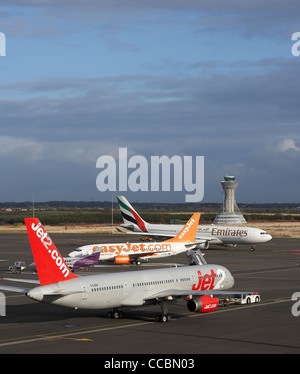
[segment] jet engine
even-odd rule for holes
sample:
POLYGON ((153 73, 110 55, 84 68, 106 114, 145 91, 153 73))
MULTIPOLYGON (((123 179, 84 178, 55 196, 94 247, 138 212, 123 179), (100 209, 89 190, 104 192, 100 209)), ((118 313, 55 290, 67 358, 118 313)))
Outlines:
POLYGON ((208 249, 209 247, 209 241, 204 241, 206 242, 201 242, 203 243, 196 245, 199 247, 197 248, 204 249, 208 249))
POLYGON ((130 264, 131 262, 131 258, 129 256, 125 256, 126 255, 122 256, 115 256, 114 259, 114 263, 117 264, 130 264))
POLYGON ((205 295, 195 299, 190 299, 187 303, 187 307, 190 312, 205 313, 211 312, 218 308, 219 304, 219 300, 218 298, 214 298, 209 295, 205 295))

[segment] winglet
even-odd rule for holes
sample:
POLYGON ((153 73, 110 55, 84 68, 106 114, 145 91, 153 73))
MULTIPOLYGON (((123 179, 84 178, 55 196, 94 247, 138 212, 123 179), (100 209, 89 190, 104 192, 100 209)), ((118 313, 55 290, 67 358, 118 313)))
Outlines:
POLYGON ((190 219, 177 236, 171 239, 165 241, 168 242, 191 242, 191 243, 195 242, 195 239, 198 226, 200 217, 200 213, 195 213, 190 219))
POLYGON ((59 282, 79 277, 74 275, 66 264, 63 258, 47 233, 37 218, 25 218, 25 224, 27 229, 28 235, 40 282, 41 285, 59 282))

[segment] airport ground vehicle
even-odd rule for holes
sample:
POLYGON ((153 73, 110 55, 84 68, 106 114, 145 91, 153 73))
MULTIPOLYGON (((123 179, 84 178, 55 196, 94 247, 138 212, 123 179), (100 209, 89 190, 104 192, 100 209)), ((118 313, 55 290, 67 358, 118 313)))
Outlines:
POLYGON ((234 299, 235 304, 249 304, 256 303, 260 302, 260 294, 257 292, 251 292, 253 293, 238 295, 234 295, 234 299))
POLYGON ((257 303, 261 301, 261 298, 259 293, 257 292, 251 292, 253 293, 243 294, 236 294, 231 298, 230 299, 230 303, 239 304, 244 304, 257 303))
POLYGON ((9 266, 9 271, 13 273, 20 273, 24 271, 26 269, 26 265, 24 261, 18 261, 13 265, 9 266))

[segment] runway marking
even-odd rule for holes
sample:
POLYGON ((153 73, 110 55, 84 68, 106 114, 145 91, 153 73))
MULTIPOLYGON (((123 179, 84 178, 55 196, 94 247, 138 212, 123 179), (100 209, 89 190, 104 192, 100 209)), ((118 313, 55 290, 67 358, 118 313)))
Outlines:
POLYGON ((45 341, 51 341, 49 342, 60 340, 67 340, 78 341, 83 342, 81 341, 86 341, 90 342, 95 340, 92 339, 84 338, 77 338, 61 337, 51 337, 45 336, 44 342, 45 341))
MULTIPOLYGON (((245 276, 249 275, 265 273, 278 272, 285 271, 300 270, 298 263, 297 265, 296 265, 292 267, 288 267, 276 269, 264 270, 259 270, 251 272, 247 272, 234 274, 234 276, 245 276)), ((247 271, 246 269, 245 271, 247 271)))
MULTIPOLYGON (((122 328, 135 327, 149 324, 155 322, 147 322, 135 323, 121 322, 116 325, 110 325, 106 327, 98 327, 100 328, 91 327, 83 329, 78 329, 84 331, 79 331, 73 330, 72 332, 59 334, 51 336, 51 333, 46 335, 37 335, 25 337, 16 338, 21 340, 12 340, 15 338, 5 340, 0 340, 0 347, 14 345, 19 344, 23 344, 41 341, 51 341, 62 339, 66 339, 70 336, 86 334, 105 331, 113 330, 122 328)), ((76 339, 68 338, 77 341, 81 341, 81 339, 76 339)))
MULTIPOLYGON (((153 321, 137 322, 123 322, 119 321, 117 324, 111 325, 97 326, 85 328, 75 329, 68 332, 58 333, 39 335, 35 335, 31 336, 0 340, 0 347, 21 344, 31 343, 41 341, 53 341, 67 339, 80 342, 81 341, 92 341, 92 339, 82 338, 83 339, 72 338, 72 336, 95 333, 100 332, 119 329, 124 328, 137 327, 157 323, 153 321)), ((249 308, 272 305, 292 301, 289 299, 278 299, 271 301, 267 302, 244 305, 232 308, 221 308, 210 314, 218 313, 229 312, 237 311, 242 309, 246 310, 249 308)), ((192 318, 199 317, 203 317, 208 314, 195 314, 185 313, 181 316, 192 318)))

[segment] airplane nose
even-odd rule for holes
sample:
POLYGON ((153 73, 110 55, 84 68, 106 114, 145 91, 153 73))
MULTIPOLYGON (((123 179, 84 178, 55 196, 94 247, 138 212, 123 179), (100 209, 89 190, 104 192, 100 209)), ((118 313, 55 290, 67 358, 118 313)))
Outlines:
POLYGON ((233 287, 234 283, 234 279, 230 271, 228 269, 226 273, 227 283, 226 281, 227 287, 228 289, 233 287))
POLYGON ((231 276, 231 287, 233 287, 235 282, 233 276, 231 276))
POLYGON ((272 238, 273 237, 269 234, 265 235, 265 239, 264 237, 265 241, 265 242, 270 241, 272 238))
POLYGON ((228 275, 229 284, 229 288, 233 287, 234 285, 234 278, 231 273, 230 271, 228 275))

